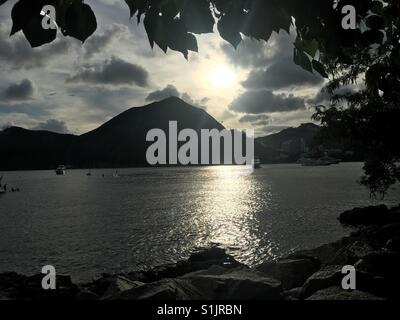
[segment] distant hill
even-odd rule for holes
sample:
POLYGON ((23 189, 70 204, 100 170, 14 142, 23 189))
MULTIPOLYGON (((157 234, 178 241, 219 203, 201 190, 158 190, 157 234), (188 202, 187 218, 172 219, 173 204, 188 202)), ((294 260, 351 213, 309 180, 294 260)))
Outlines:
POLYGON ((96 129, 80 136, 64 135, 42 131, 35 131, 12 127, 0 132, 0 170, 35 169, 51 169, 60 164, 66 164, 76 167, 121 167, 146 165, 146 149, 152 143, 146 143, 146 133, 153 128, 158 128, 168 132, 169 121, 178 121, 178 130, 190 128, 200 132, 200 129, 212 129, 223 130, 224 126, 203 110, 192 106, 175 97, 171 97, 162 101, 153 103, 143 107, 132 108, 122 113, 96 129))
POLYGON ((69 162, 70 157, 69 151, 79 137, 65 134, 60 134, 44 131, 34 131, 16 127, 10 127, 0 132, 0 170, 36 169, 47 169, 54 168, 57 164, 69 162))
MULTIPOLYGON (((156 128, 168 133, 169 121, 177 121, 179 130, 190 128, 200 133, 200 129, 212 129, 223 130, 224 126, 212 117, 204 110, 194 107, 175 97, 171 97, 162 101, 153 103, 145 106, 132 108, 118 115, 98 128, 80 136, 60 134, 44 131, 36 131, 13 127, 0 131, 0 170, 45 169, 53 169, 62 163, 77 168, 122 167, 147 166, 146 151, 151 142, 146 142, 146 136, 149 130, 156 128)), ((315 138, 319 130, 317 125, 310 123, 294 128, 288 128, 278 133, 255 139, 255 153, 263 163, 296 162, 301 155, 320 152, 320 146, 315 144, 315 138)), ((344 159, 342 150, 338 150, 338 155, 344 159)))
POLYGON ((315 138, 319 131, 320 127, 312 123, 307 123, 295 128, 288 128, 278 133, 259 138, 256 139, 256 153, 263 163, 292 162, 298 160, 301 154, 308 153, 316 147, 315 142, 315 138))

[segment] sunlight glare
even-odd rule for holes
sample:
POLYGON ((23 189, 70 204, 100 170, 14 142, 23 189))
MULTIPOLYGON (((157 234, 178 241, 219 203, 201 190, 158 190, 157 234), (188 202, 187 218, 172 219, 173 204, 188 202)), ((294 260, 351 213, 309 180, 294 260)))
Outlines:
POLYGON ((218 65, 220 66, 217 66, 210 72, 209 77, 210 81, 214 86, 219 87, 228 87, 233 84, 235 76, 234 73, 231 68, 228 67, 223 65, 218 65))

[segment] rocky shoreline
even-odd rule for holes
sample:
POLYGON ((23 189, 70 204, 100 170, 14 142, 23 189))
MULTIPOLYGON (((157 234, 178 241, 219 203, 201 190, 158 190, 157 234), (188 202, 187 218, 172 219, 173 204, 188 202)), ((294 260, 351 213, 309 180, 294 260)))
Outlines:
POLYGON ((104 275, 99 279, 87 284, 74 284, 69 276, 57 275, 57 290, 43 290, 41 286, 42 274, 29 277, 13 273, 0 273, 0 300, 224 300, 391 300, 400 298, 400 277, 398 273, 400 269, 400 206, 389 209, 384 205, 380 206, 354 209, 341 214, 339 218, 340 222, 355 228, 354 232, 338 241, 324 245, 314 249, 296 252, 273 262, 266 262, 255 268, 250 268, 240 263, 222 249, 214 247, 194 253, 188 260, 179 262, 172 266, 164 266, 144 272, 134 272, 122 275, 104 275), (344 276, 341 269, 346 265, 355 266, 357 290, 347 291, 342 288, 341 283, 344 276))

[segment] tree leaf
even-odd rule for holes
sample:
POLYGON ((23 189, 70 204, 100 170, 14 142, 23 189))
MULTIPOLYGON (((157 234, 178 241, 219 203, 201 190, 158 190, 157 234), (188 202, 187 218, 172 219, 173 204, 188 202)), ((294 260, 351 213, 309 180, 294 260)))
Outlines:
POLYGON ((241 26, 240 21, 243 21, 245 16, 243 10, 237 9, 228 11, 222 16, 218 22, 218 30, 222 38, 227 41, 236 49, 238 45, 242 40, 242 37, 240 33, 241 26))
POLYGON ((384 34, 379 30, 368 30, 362 34, 362 37, 364 41, 367 45, 376 44, 382 44, 382 43, 384 39, 384 34))
POLYGON ((213 33, 213 27, 215 23, 214 17, 212 15, 209 1, 205 0, 185 0, 181 13, 181 19, 186 26, 188 32, 191 32, 196 34, 209 33, 213 33))
POLYGON ((303 40, 302 45, 303 50, 312 57, 315 57, 319 47, 319 44, 317 40, 313 39, 314 40, 303 40))
POLYGON ((83 42, 94 33, 97 28, 97 21, 95 16, 90 6, 86 4, 77 2, 73 2, 67 10, 65 18, 66 24, 66 34, 75 38, 83 42))
POLYGON ((4 3, 8 1, 9 0, 0 0, 0 6, 4 4, 4 3))
POLYGON ((366 24, 368 28, 376 30, 377 29, 383 29, 385 25, 385 21, 384 18, 377 15, 372 15, 366 19, 366 24))
POLYGON ((309 71, 309 72, 313 73, 313 70, 311 62, 308 56, 302 51, 295 48, 294 51, 294 62, 305 70, 309 71))
POLYGON ((138 14, 137 18, 139 24, 141 16, 146 12, 149 6, 149 0, 125 0, 130 10, 130 18, 132 18, 136 13, 138 14))
POLYGON ((12 19, 13 23, 11 32, 10 36, 11 36, 18 32, 22 30, 25 25, 38 14, 39 14, 42 8, 41 1, 19 0, 13 7, 11 14, 12 19))
POLYGON ((321 76, 325 78, 329 78, 328 74, 326 73, 325 68, 323 65, 323 64, 316 60, 312 60, 312 66, 314 70, 318 72, 321 76))
POLYGON ((57 35, 57 29, 43 29, 42 25, 42 21, 44 17, 38 14, 29 20, 27 24, 25 24, 23 28, 23 32, 26 38, 29 42, 32 48, 38 47, 51 42, 55 40, 57 35))

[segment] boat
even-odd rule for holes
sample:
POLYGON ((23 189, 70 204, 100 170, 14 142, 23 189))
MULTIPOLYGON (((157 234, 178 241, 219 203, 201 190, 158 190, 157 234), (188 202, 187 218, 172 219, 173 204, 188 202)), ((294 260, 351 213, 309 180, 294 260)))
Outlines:
POLYGON ((57 176, 58 175, 61 176, 66 175, 66 167, 63 165, 60 165, 60 167, 59 165, 55 171, 57 176))
POLYGON ((86 175, 87 176, 92 176, 91 170, 89 170, 86 175))

